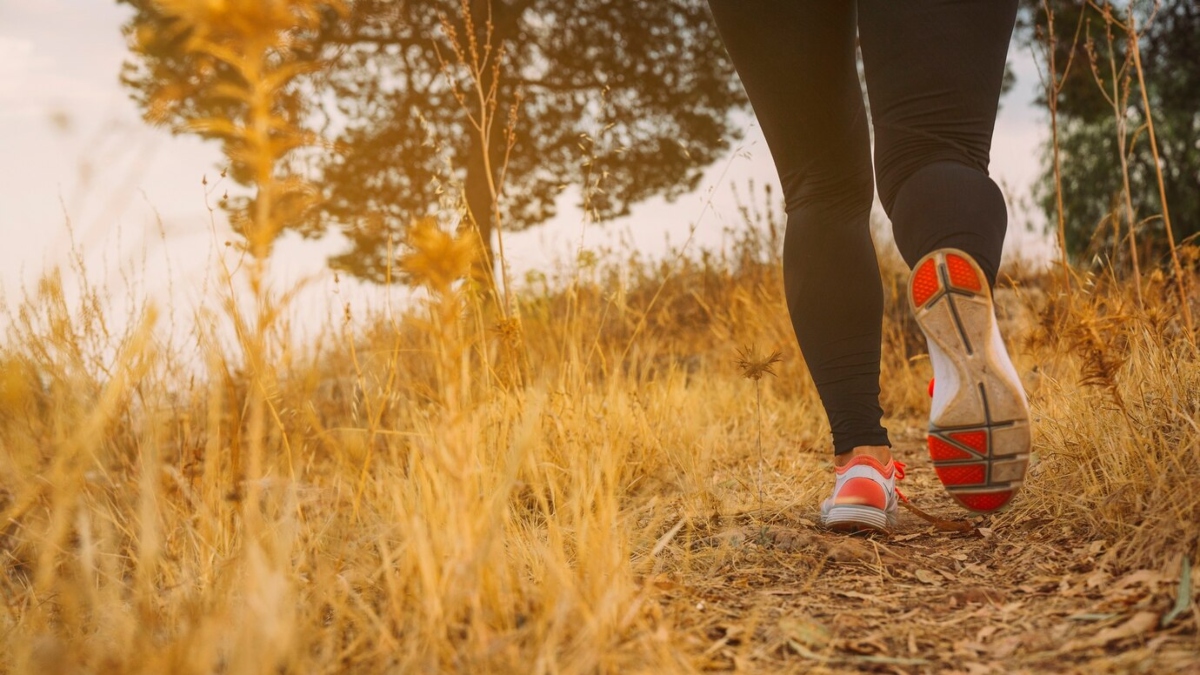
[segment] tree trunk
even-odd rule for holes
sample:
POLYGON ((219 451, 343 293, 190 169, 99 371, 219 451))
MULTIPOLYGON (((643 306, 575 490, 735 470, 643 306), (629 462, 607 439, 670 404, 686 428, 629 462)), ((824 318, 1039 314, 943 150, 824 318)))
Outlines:
POLYGON ((493 220, 493 199, 488 183, 482 138, 478 133, 472 130, 466 166, 467 170, 464 186, 466 204, 471 225, 476 228, 481 241, 481 256, 473 267, 472 274, 486 292, 495 288, 494 257, 492 246, 493 220))
MULTIPOLYGON (((474 278, 488 291, 496 289, 494 250, 492 246, 492 233, 497 226, 494 188, 499 191, 498 178, 502 168, 498 165, 503 156, 505 109, 501 101, 479 101, 484 110, 472 111, 490 130, 486 143, 482 132, 472 129, 466 165, 465 196, 469 216, 481 239, 482 254, 473 271, 474 278), (488 176, 488 163, 485 158, 490 159, 492 181, 488 176)), ((519 2, 512 5, 494 0, 470 0, 469 9, 471 16, 465 31, 473 31, 477 42, 479 59, 489 55, 478 73, 480 79, 477 84, 485 94, 491 91, 497 71, 495 65, 507 37, 513 34, 528 3, 519 2), (490 22, 492 35, 487 35, 490 22)))

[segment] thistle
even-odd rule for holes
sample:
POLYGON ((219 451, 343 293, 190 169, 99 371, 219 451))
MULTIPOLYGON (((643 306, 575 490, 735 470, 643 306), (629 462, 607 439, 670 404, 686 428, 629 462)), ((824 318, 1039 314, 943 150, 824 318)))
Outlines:
POLYGON ((758 467, 757 488, 760 512, 763 506, 763 495, 762 484, 764 469, 764 462, 762 444, 761 383, 761 379, 764 374, 776 375, 773 369, 773 365, 783 360, 780 351, 774 351, 765 356, 758 355, 752 346, 747 346, 738 352, 739 358, 737 362, 744 378, 755 380, 756 404, 757 438, 758 467))
POLYGON ((737 364, 742 370, 743 377, 757 381, 761 380, 764 374, 776 375, 773 369, 773 365, 782 361, 782 354, 778 351, 774 351, 765 357, 757 355, 753 347, 747 346, 738 352, 739 357, 737 364))

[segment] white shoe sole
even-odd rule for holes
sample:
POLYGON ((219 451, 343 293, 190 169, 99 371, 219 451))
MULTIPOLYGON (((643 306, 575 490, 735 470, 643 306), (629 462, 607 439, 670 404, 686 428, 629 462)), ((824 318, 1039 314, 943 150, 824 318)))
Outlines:
POLYGON ((886 511, 868 506, 862 505, 840 505, 829 508, 822 516, 822 521, 826 528, 836 531, 849 533, 864 532, 890 533, 890 529, 886 511))
POLYGON ((951 495, 961 506, 976 512, 992 512, 1008 504, 1023 482, 1031 444, 1030 415, 1021 383, 998 331, 991 294, 985 275, 969 254, 955 249, 940 249, 927 255, 915 266, 909 282, 909 300, 917 321, 927 338, 935 380, 927 443, 938 477, 951 495))

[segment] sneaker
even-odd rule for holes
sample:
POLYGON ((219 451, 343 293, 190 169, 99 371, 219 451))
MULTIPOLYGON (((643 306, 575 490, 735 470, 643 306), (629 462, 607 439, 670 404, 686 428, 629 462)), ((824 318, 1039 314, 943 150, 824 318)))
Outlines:
POLYGON ((904 478, 904 465, 891 459, 886 466, 870 456, 860 456, 853 459, 846 465, 835 469, 836 481, 832 496, 823 502, 821 509, 821 522, 827 528, 844 532, 873 532, 888 533, 896 526, 898 515, 898 502, 901 497, 895 485, 897 480, 904 478))
POLYGON ((1030 415, 1024 391, 1001 337, 995 316, 991 292, 984 274, 971 256, 959 250, 946 248, 929 253, 914 268, 909 285, 909 299, 917 321, 926 336, 934 379, 927 446, 937 475, 952 497, 962 506, 976 512, 993 512, 1009 503, 1021 485, 1026 471, 1031 443, 1030 415))

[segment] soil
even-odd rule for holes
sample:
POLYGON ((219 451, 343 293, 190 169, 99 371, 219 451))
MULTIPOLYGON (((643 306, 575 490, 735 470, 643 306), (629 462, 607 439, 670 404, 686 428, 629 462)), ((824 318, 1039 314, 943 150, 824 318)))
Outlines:
MULTIPOLYGON (((703 669, 720 672, 1023 673, 1200 673, 1200 633, 1195 602, 1185 584, 1183 610, 1175 611, 1185 564, 1182 558, 1167 562, 1162 569, 1126 569, 1106 541, 1086 537, 1047 519, 964 518, 956 524, 964 531, 947 531, 903 509, 898 528, 889 536, 847 536, 818 528, 815 506, 772 517, 769 523, 751 513, 687 529, 674 541, 675 559, 652 581, 662 592, 661 612, 676 626, 686 630, 703 669)), ((918 441, 897 445, 896 454, 910 463, 903 488, 926 512, 965 515, 942 490, 918 441)))

